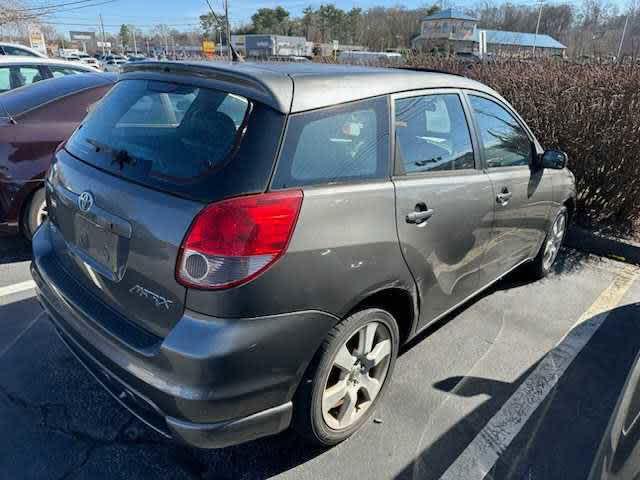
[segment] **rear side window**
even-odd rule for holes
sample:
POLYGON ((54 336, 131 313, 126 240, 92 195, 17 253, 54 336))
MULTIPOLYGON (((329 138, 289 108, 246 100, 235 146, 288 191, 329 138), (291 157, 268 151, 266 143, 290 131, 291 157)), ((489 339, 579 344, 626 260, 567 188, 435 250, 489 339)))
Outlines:
POLYGON ((3 46, 4 51, 6 55, 25 56, 33 57, 37 57, 38 56, 28 50, 15 47, 11 46, 3 46))
POLYGON ((0 67, 0 92, 6 91, 35 83, 44 79, 38 67, 34 66, 11 66, 0 67))
POLYGON ((381 97, 376 99, 366 100, 290 116, 285 140, 272 187, 277 188, 364 180, 382 178, 389 175, 388 106, 386 98, 381 97))
POLYGON ((221 167, 236 148, 242 123, 249 110, 249 102, 245 98, 222 91, 148 80, 125 80, 116 84, 107 96, 100 102, 70 139, 66 147, 69 152, 83 160, 117 175, 140 183, 175 193, 193 190, 193 185, 197 184, 204 188, 208 176, 221 167), (230 114, 228 106, 233 101, 236 109, 230 114))

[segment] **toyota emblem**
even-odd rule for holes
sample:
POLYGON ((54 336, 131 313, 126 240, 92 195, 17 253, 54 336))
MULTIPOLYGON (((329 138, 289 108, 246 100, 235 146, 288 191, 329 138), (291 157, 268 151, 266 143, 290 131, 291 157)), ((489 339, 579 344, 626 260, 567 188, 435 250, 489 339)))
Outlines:
POLYGON ((94 199, 92 194, 88 191, 84 191, 79 195, 78 200, 78 206, 80 210, 86 212, 90 210, 94 203, 94 199))

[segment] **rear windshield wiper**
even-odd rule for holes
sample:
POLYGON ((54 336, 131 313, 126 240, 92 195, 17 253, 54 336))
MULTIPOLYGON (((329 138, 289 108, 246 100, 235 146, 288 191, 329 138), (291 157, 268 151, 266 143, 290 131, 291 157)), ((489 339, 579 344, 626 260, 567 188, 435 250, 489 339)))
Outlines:
POLYGON ((138 158, 132 155, 125 149, 115 149, 108 145, 102 143, 90 138, 84 140, 95 148, 96 152, 104 151, 106 153, 110 153, 112 159, 112 163, 116 163, 120 168, 120 169, 124 168, 124 165, 129 165, 134 166, 137 162, 138 158))

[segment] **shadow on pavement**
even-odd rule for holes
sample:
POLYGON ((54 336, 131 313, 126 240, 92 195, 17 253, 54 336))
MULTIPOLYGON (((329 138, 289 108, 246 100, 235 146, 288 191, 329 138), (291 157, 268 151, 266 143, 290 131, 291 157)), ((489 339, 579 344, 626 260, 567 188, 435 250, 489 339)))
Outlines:
POLYGON ((608 234, 624 233, 628 236, 631 232, 609 232, 605 231, 601 234, 574 225, 568 232, 565 240, 565 244, 573 248, 601 256, 610 258, 632 264, 640 265, 640 245, 628 241, 624 241, 608 234))
MULTIPOLYGON (((500 456, 495 466, 476 464, 473 478, 484 478, 480 471, 488 472, 486 479, 524 479, 543 478, 582 479, 587 478, 625 382, 640 350, 640 302, 613 309, 566 369, 551 373, 560 378, 511 442, 502 449, 500 439, 510 427, 507 422, 495 431, 486 425, 516 392, 524 382, 531 383, 533 378, 543 381, 538 375, 528 378, 541 363, 550 364, 545 355, 512 383, 477 377, 448 377, 435 383, 434 388, 451 393, 448 401, 455 407, 456 397, 489 396, 486 400, 429 445, 420 445, 421 453, 395 478, 400 479, 436 479, 442 476, 481 431, 480 438, 489 439, 491 453, 500 456)), ((556 348, 546 355, 562 354, 570 348, 570 338, 581 335, 599 321, 597 316, 575 327, 556 348)), ((517 410, 524 406, 515 404, 506 417, 512 419, 525 413, 517 410)), ((533 388, 543 388, 540 383, 533 388)))
POLYGON ((30 242, 20 235, 14 236, 0 236, 0 265, 5 264, 31 260, 32 254, 30 242))
MULTIPOLYGON (((486 297, 498 291, 511 289, 524 286, 534 282, 526 268, 525 264, 507 275, 503 278, 487 289, 466 302, 439 320, 430 325, 402 347, 400 355, 410 350, 448 323, 463 311, 469 308, 486 297)), ((553 273, 557 275, 568 274, 580 271, 583 267, 585 262, 591 254, 572 249, 562 248, 553 266, 553 273)))

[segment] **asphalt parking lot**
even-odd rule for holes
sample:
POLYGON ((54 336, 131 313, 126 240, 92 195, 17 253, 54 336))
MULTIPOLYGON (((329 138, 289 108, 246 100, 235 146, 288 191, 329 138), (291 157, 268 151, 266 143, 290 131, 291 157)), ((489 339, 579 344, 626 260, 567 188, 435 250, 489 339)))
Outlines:
POLYGON ((0 478, 59 479, 205 478, 210 479, 260 478, 465 479, 580 479, 588 477, 591 464, 632 363, 640 351, 640 272, 637 267, 565 249, 558 261, 556 272, 542 282, 530 283, 516 272, 424 333, 403 351, 396 366, 392 385, 369 426, 344 443, 328 450, 309 448, 291 432, 222 450, 204 451, 179 446, 163 440, 122 409, 73 358, 55 334, 36 301, 29 283, 29 245, 17 238, 0 238, 0 478))

